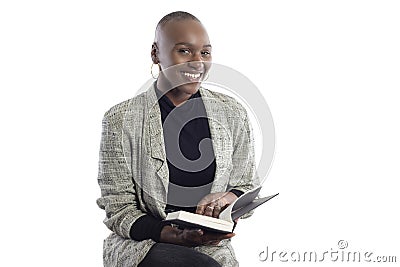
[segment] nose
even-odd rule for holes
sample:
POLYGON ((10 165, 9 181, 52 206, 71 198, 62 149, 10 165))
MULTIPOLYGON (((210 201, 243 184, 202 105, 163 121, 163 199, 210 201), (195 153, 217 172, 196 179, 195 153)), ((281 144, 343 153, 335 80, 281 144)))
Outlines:
POLYGON ((204 69, 204 65, 203 62, 199 61, 192 61, 188 62, 188 65, 189 67, 194 69, 200 71, 204 69))
POLYGON ((200 53, 196 53, 188 63, 189 67, 190 67, 197 70, 203 70, 204 68, 204 64, 201 56, 200 53))

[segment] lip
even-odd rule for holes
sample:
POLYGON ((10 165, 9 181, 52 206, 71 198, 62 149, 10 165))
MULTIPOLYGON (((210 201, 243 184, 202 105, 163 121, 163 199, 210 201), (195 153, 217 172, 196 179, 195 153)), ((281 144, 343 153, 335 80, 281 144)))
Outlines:
POLYGON ((203 72, 187 71, 180 71, 180 73, 184 79, 189 80, 191 82, 199 82, 201 79, 203 75, 203 72))

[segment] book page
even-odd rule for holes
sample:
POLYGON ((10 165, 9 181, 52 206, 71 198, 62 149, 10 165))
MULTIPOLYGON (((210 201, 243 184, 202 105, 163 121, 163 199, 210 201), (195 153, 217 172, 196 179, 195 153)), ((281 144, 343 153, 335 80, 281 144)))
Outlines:
POLYGON ((247 205, 233 211, 232 211, 231 215, 233 221, 234 220, 242 216, 247 213, 256 208, 262 204, 266 202, 279 194, 280 193, 266 197, 256 199, 247 205))
POLYGON ((258 187, 253 189, 247 192, 241 196, 233 203, 234 205, 232 211, 234 211, 239 209, 247 205, 253 201, 258 195, 261 189, 261 186, 258 187))
POLYGON ((225 209, 220 213, 219 218, 226 221, 233 222, 232 213, 233 212, 247 205, 253 201, 257 196, 261 189, 261 185, 245 193, 238 198, 225 209))
POLYGON ((231 218, 232 209, 234 205, 234 204, 237 200, 236 198, 235 202, 234 202, 231 204, 220 213, 218 218, 222 220, 223 220, 233 223, 232 216, 231 218))

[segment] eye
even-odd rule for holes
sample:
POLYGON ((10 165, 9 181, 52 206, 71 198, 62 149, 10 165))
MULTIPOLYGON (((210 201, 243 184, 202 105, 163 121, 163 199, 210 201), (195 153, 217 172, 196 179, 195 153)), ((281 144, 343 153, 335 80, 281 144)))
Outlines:
POLYGON ((211 54, 211 52, 209 51, 203 51, 200 53, 204 56, 210 56, 211 54))
POLYGON ((190 54, 190 50, 188 49, 179 49, 178 51, 179 53, 187 55, 190 54))

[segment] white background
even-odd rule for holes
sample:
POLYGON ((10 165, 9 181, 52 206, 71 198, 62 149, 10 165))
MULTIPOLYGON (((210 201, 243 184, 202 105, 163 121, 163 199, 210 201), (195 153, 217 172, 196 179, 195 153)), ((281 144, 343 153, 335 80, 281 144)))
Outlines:
MULTIPOLYGON (((100 193, 97 183, 97 167, 102 115, 113 105, 131 97, 150 76, 150 47, 153 40, 155 25, 162 16, 172 11, 185 10, 199 17, 207 27, 213 47, 214 61, 232 67, 250 78, 264 94, 274 118, 277 138, 275 160, 263 189, 264 194, 280 192, 279 197, 259 208, 252 218, 240 222, 233 243, 241 266, 287 266, 279 260, 260 262, 257 255, 268 246, 271 251, 335 251, 340 238, 349 242, 348 251, 370 251, 378 255, 396 255, 399 262, 399 204, 400 154, 399 98, 400 80, 400 4, 396 1, 267 1, 260 2, 206 1, 81 1, 2 1, 0 5, 0 43, 1 175, 0 266, 102 266, 102 241, 109 232, 102 223, 105 213, 94 204, 100 193)), ((291 263, 296 266, 306 266, 310 264, 291 263)), ((341 265, 326 260, 326 264, 341 265)))

